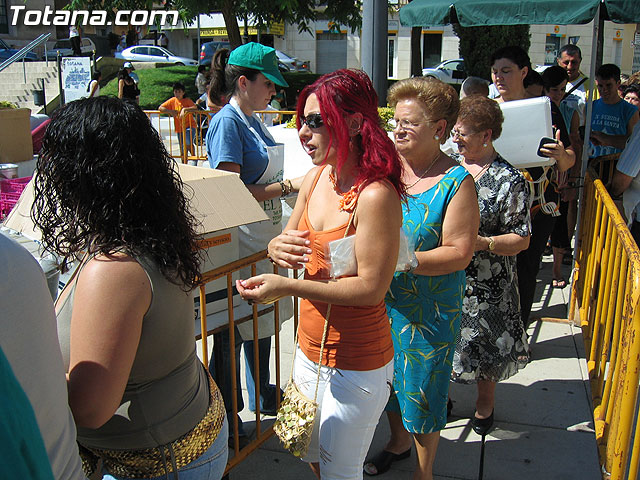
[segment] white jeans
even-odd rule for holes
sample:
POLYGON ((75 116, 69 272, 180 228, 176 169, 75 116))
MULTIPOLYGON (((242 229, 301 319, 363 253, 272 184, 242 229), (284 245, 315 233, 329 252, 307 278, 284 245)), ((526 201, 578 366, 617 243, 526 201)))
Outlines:
MULTIPOLYGON (((388 400, 393 376, 393 360, 386 365, 375 370, 363 371, 345 370, 321 366, 317 400, 319 405, 311 443, 307 455, 302 459, 307 462, 319 462, 322 479, 362 479, 363 464, 381 414, 388 400)), ((294 380, 301 392, 309 398, 313 400, 318 370, 318 364, 309 360, 299 348, 297 348, 294 366, 294 380)))

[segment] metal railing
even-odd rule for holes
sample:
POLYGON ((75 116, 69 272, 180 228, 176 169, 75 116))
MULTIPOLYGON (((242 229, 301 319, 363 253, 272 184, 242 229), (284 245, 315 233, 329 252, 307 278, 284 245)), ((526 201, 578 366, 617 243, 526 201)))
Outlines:
MULTIPOLYGON (((229 355, 231 366, 230 371, 222 372, 216 371, 218 380, 225 375, 230 375, 231 383, 231 398, 225 398, 225 402, 231 401, 232 409, 228 416, 230 423, 230 434, 233 438, 232 456, 227 463, 225 475, 273 435, 272 422, 265 428, 260 413, 260 371, 258 345, 258 317, 274 311, 275 367, 275 383, 277 389, 281 384, 280 335, 280 316, 279 301, 269 306, 253 304, 250 315, 235 318, 234 312, 233 290, 234 282, 233 275, 243 268, 250 267, 252 276, 256 276, 256 263, 267 259, 266 249, 252 255, 203 273, 200 280, 199 292, 200 306, 200 331, 207 333, 197 335, 195 340, 201 340, 201 350, 203 361, 207 361, 209 357, 208 337, 225 330, 229 331, 229 352, 217 352, 222 355, 229 355), (236 381, 236 370, 240 366, 236 364, 235 349, 235 325, 249 321, 253 321, 253 340, 255 365, 254 376, 256 406, 255 421, 255 437, 247 444, 241 448, 239 442, 237 391, 241 388, 236 381), (222 278, 226 279, 226 307, 227 323, 209 328, 207 315, 206 284, 222 278)), ((298 319, 297 301, 294 301, 294 329, 298 319)), ((280 405, 280 396, 276 395, 277 409, 280 405)), ((205 238, 201 243, 201 247, 206 247, 207 242, 205 238)), ((274 266, 274 274, 278 268, 274 266)))
POLYGON ((26 55, 34 49, 47 41, 51 35, 51 33, 40 34, 39 36, 17 52, 12 56, 6 60, 0 63, 0 72, 1 72, 16 61, 23 60, 23 69, 24 83, 26 83, 26 69, 24 65, 26 55))
POLYGON ((638 414, 640 351, 640 252, 621 215, 594 169, 590 167, 585 176, 584 204, 580 232, 583 232, 576 248, 576 258, 569 313, 570 320, 579 322, 583 333, 592 398, 596 437, 601 465, 606 478, 617 480, 638 478, 640 455, 640 418, 638 414))
MULTIPOLYGON (((185 135, 179 136, 175 130, 174 118, 167 115, 157 110, 145 110, 146 114, 152 123, 156 128, 169 152, 173 158, 180 159, 184 163, 195 163, 207 160, 207 153, 205 139, 208 127, 212 117, 219 110, 197 110, 187 112, 184 117, 178 119, 182 126, 182 132, 185 132, 187 128, 191 128, 191 145, 189 145, 189 135, 185 135), (179 143, 180 136, 182 141, 179 143)), ((260 111, 254 112, 262 117, 265 115, 293 115, 296 111, 283 110, 278 111, 260 111)))

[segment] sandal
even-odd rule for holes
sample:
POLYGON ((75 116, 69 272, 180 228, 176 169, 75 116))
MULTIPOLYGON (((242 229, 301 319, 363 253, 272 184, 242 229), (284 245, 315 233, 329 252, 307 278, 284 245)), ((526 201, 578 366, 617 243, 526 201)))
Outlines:
POLYGON ((552 288, 558 288, 562 289, 566 287, 567 285, 567 281, 563 278, 562 277, 557 279, 555 278, 553 279, 551 284, 552 288))
POLYGON ((389 470, 393 462, 402 460, 408 458, 411 453, 411 448, 410 448, 403 453, 397 454, 384 450, 383 450, 370 460, 364 464, 363 470, 366 475, 371 476, 375 476, 384 473, 389 470))

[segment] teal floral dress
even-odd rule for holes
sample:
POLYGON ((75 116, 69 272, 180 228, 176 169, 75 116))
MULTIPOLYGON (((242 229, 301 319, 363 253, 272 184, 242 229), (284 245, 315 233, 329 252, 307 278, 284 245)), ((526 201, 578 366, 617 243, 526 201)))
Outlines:
MULTIPOLYGON (((408 432, 424 434, 442 430, 446 424, 446 406, 456 337, 460 327, 460 318, 466 278, 464 269, 450 274, 437 276, 416 275, 412 273, 396 272, 385 300, 390 318, 394 348, 394 392, 389 401, 386 409, 400 414, 405 428, 408 432)), ((428 190, 416 195, 410 195, 403 207, 403 229, 409 240, 415 241, 415 251, 427 251, 435 248, 440 244, 443 219, 446 208, 468 173, 464 167, 457 165, 450 168, 439 182, 428 190)))

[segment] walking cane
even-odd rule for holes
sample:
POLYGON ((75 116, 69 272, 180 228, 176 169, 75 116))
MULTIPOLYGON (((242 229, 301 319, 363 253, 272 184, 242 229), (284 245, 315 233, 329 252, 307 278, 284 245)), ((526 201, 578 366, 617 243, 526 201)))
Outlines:
POLYGON ((481 447, 480 460, 479 467, 478 480, 483 480, 484 454, 485 456, 485 442, 486 434, 482 434, 481 447))

